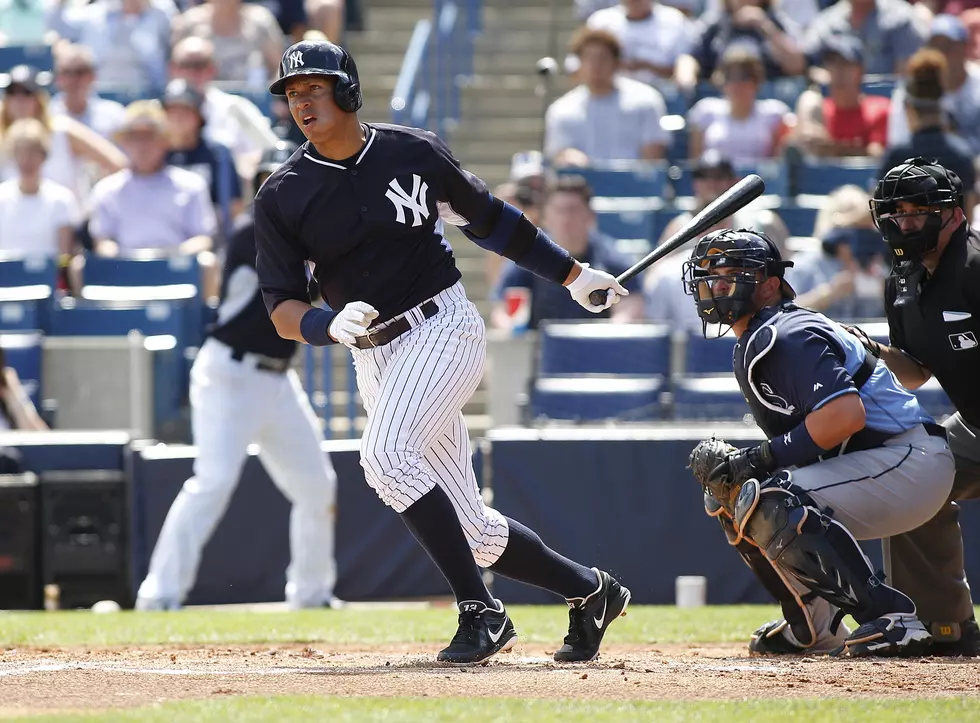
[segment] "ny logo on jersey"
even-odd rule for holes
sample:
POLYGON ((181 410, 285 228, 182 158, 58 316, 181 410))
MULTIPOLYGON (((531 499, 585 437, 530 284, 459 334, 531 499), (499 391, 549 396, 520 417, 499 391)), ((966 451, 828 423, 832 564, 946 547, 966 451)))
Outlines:
POLYGON ((299 51, 294 51, 287 56, 286 61, 290 69, 295 69, 301 66, 304 66, 303 53, 299 51))
POLYGON ((413 184, 411 194, 406 193, 395 178, 389 183, 389 189, 385 195, 393 203, 396 213, 396 221, 407 225, 405 210, 411 210, 413 214, 413 227, 420 226, 423 219, 429 218, 429 211, 426 205, 427 183, 423 182, 417 174, 413 174, 413 184))

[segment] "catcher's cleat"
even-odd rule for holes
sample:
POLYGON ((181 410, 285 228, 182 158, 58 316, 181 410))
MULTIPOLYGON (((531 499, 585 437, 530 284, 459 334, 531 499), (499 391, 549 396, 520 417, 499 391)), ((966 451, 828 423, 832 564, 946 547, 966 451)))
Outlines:
POLYGON ((849 632, 845 626, 840 625, 835 635, 828 630, 821 634, 813 645, 808 647, 799 642, 793 633, 790 624, 784 619, 767 622, 751 634, 749 645, 749 651, 751 655, 802 655, 825 654, 834 651, 842 646, 849 632))
POLYGON ((846 638, 843 645, 831 654, 840 657, 915 657, 927 654, 932 642, 932 636, 920 620, 914 614, 895 613, 885 615, 863 624, 846 638))
POLYGON ((497 653, 509 650, 517 642, 517 633, 501 602, 497 600, 498 610, 492 610, 480 601, 463 601, 459 603, 458 630, 448 646, 438 654, 437 661, 457 665, 471 665, 482 661, 497 653))
POLYGON ((631 596, 629 589, 623 586, 607 573, 593 568, 599 580, 599 588, 586 598, 569 599, 569 630, 560 649, 554 653, 554 659, 558 662, 586 662, 594 660, 598 657, 600 644, 608 626, 619 617, 625 615, 631 596))

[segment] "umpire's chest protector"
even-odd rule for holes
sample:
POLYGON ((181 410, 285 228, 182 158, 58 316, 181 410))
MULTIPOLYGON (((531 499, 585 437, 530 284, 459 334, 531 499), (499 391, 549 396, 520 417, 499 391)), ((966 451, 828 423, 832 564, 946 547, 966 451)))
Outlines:
MULTIPOLYGON (((805 312, 792 306, 781 308, 773 307, 762 310, 754 317, 747 330, 738 341, 734 353, 734 373, 757 424, 770 438, 788 432, 797 426, 806 416, 805 410, 798 409, 788 400, 792 396, 790 390, 782 389, 773 375, 767 373, 770 364, 764 363, 780 336, 780 330, 787 331, 789 327, 801 322, 805 312)), ((801 368, 798 373, 806 373, 801 368)))

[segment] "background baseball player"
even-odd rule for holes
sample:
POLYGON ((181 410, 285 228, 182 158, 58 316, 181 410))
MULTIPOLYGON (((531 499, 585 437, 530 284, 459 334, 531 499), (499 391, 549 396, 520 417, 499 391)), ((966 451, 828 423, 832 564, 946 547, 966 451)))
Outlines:
POLYGON ((855 540, 887 537, 912 529, 926 521, 943 505, 952 485, 954 466, 944 432, 860 341, 825 316, 790 303, 796 294, 782 276, 787 266, 774 243, 760 232, 723 230, 702 237, 685 266, 685 282, 704 324, 730 325, 738 340, 734 354, 734 374, 759 426, 769 438, 759 446, 739 449, 708 439, 693 450, 690 464, 704 489, 707 514, 718 517, 730 541, 781 605, 786 618, 765 624, 753 634, 749 649, 760 654, 834 650, 846 656, 913 655, 924 651, 931 639, 908 596, 881 581, 855 540), (844 613, 852 615, 861 627, 849 635, 839 623, 844 613))
POLYGON ((957 469, 951 498, 927 524, 885 541, 885 568, 891 581, 913 597, 922 619, 929 624, 934 638, 929 654, 980 656, 980 635, 964 567, 964 549, 956 501, 980 497, 980 347, 980 234, 968 225, 962 209, 963 186, 956 174, 933 161, 915 157, 889 170, 876 188, 872 205, 874 220, 899 263, 885 284, 885 306, 889 324, 891 346, 881 346, 864 336, 869 349, 880 357, 905 387, 916 389, 935 375, 958 411, 944 422, 957 469))
POLYGON ((477 309, 467 298, 441 220, 459 225, 470 240, 566 287, 578 303, 597 313, 628 293, 610 275, 577 263, 514 208, 493 197, 483 182, 463 170, 437 135, 417 129, 359 122, 356 112, 362 100, 355 62, 344 49, 324 41, 303 41, 288 48, 270 92, 286 96, 292 116, 309 141, 270 178, 258 193, 255 204, 259 281, 272 320, 282 336, 320 346, 340 342, 352 349, 358 385, 368 416, 361 442, 361 462, 368 483, 407 525, 450 583, 459 609, 459 630, 438 660, 460 664, 475 663, 515 644, 516 632, 502 604, 491 596, 478 567, 558 593, 569 602, 570 631, 554 657, 562 662, 594 659, 607 626, 625 610, 631 594, 607 573, 582 566, 549 549, 533 531, 485 506, 475 479, 468 431, 461 410, 480 382, 485 360, 485 326, 477 309), (322 296, 335 311, 310 306, 305 271, 311 259, 322 296), (602 307, 590 304, 587 296, 595 289, 610 290, 602 307))
MULTIPOLYGON (((334 532, 336 476, 327 454, 321 450, 322 432, 297 375, 290 367, 297 345, 278 336, 264 307, 255 269, 255 228, 250 208, 239 218, 228 244, 217 320, 191 368, 191 394, 193 438, 198 449, 193 476, 186 481, 167 516, 151 558, 149 572, 138 591, 137 610, 172 609, 178 607, 194 584, 203 548, 225 510, 240 477, 249 444, 260 445, 259 457, 274 483, 292 503, 290 522, 291 563, 287 570, 286 599, 291 607, 319 607, 331 602, 335 583, 334 532)), ((281 142, 264 153, 255 180, 256 188, 297 149, 293 143, 281 142)))

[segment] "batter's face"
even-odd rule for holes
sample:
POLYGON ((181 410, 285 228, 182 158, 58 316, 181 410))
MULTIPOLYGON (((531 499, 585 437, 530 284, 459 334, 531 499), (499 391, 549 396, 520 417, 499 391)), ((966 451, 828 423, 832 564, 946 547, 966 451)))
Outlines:
POLYGON ((315 145, 320 141, 327 140, 339 125, 347 121, 348 114, 338 108, 334 99, 334 88, 337 78, 329 76, 308 75, 292 78, 287 81, 285 90, 287 101, 292 118, 307 138, 315 145))

